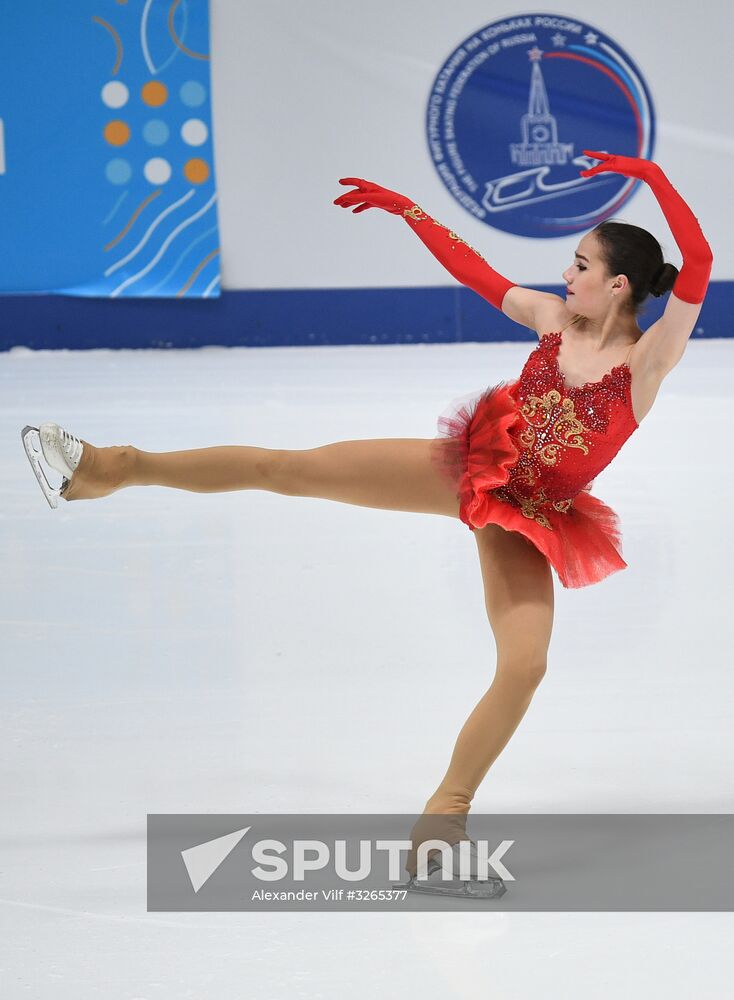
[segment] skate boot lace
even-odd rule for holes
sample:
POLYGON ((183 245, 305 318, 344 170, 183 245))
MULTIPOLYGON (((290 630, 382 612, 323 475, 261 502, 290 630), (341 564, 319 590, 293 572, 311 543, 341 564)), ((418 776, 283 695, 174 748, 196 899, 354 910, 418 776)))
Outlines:
POLYGON ((82 443, 78 438, 61 427, 61 446, 64 454, 71 468, 76 469, 80 459, 82 451, 82 443))

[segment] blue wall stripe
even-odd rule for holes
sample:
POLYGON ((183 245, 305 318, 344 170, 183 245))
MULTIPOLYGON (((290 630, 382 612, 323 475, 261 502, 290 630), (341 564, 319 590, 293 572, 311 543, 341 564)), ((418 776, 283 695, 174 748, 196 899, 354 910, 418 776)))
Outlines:
MULTIPOLYGON (((511 321, 472 291, 459 286, 446 288, 309 289, 224 291, 219 298, 196 300, 149 299, 115 299, 54 295, 13 295, 0 297, 0 350, 23 346, 37 349, 144 348, 186 348, 210 345, 235 346, 276 346, 509 341, 531 341, 534 334, 511 321)), ((710 284, 694 337, 731 338, 734 309, 734 281, 717 281, 710 284)), ((668 297, 650 299, 638 321, 644 330, 661 315, 668 297)), ((561 295, 561 285, 535 286, 561 295)))

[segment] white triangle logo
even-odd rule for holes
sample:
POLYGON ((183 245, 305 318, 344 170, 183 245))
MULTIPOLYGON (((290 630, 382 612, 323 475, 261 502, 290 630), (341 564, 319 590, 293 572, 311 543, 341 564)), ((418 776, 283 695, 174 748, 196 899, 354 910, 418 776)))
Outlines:
POLYGON ((182 851, 181 854, 194 891, 197 893, 252 827, 248 827, 182 851))

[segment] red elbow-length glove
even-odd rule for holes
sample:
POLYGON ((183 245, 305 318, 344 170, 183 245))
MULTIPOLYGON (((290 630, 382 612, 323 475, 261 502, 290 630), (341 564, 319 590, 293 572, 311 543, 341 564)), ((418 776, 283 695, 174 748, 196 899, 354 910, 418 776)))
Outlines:
POLYGON ((709 281, 713 259, 712 251, 693 212, 671 184, 660 167, 652 161, 641 158, 619 156, 597 151, 584 150, 585 155, 604 161, 590 169, 580 171, 581 176, 589 177, 601 172, 610 171, 643 180, 647 183, 659 203, 683 258, 683 264, 672 290, 676 297, 689 303, 697 304, 703 301, 709 281))
POLYGON ((342 178, 338 183, 356 186, 356 190, 344 193, 334 201, 335 205, 345 208, 353 207, 353 214, 375 207, 402 216, 441 264, 459 281, 479 294, 500 310, 504 296, 516 284, 494 270, 479 253, 454 232, 430 217, 409 198, 368 181, 358 178, 342 178))

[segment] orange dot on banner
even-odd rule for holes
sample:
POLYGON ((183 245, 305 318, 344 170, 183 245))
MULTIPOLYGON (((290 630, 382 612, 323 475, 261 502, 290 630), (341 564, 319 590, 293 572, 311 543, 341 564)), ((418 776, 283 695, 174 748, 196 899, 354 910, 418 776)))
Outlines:
POLYGON ((164 84, 158 81, 150 81, 142 87, 142 99, 145 104, 152 107, 158 107, 164 104, 168 98, 168 89, 164 84))
POLYGON ((122 146, 128 142, 130 138, 130 128, 124 121, 114 120, 107 123, 104 130, 104 136, 107 142, 113 146, 122 146))
POLYGON ((207 162, 199 158, 193 158, 186 162, 184 166, 184 174, 187 180, 193 184, 201 184, 208 180, 210 173, 207 162))

